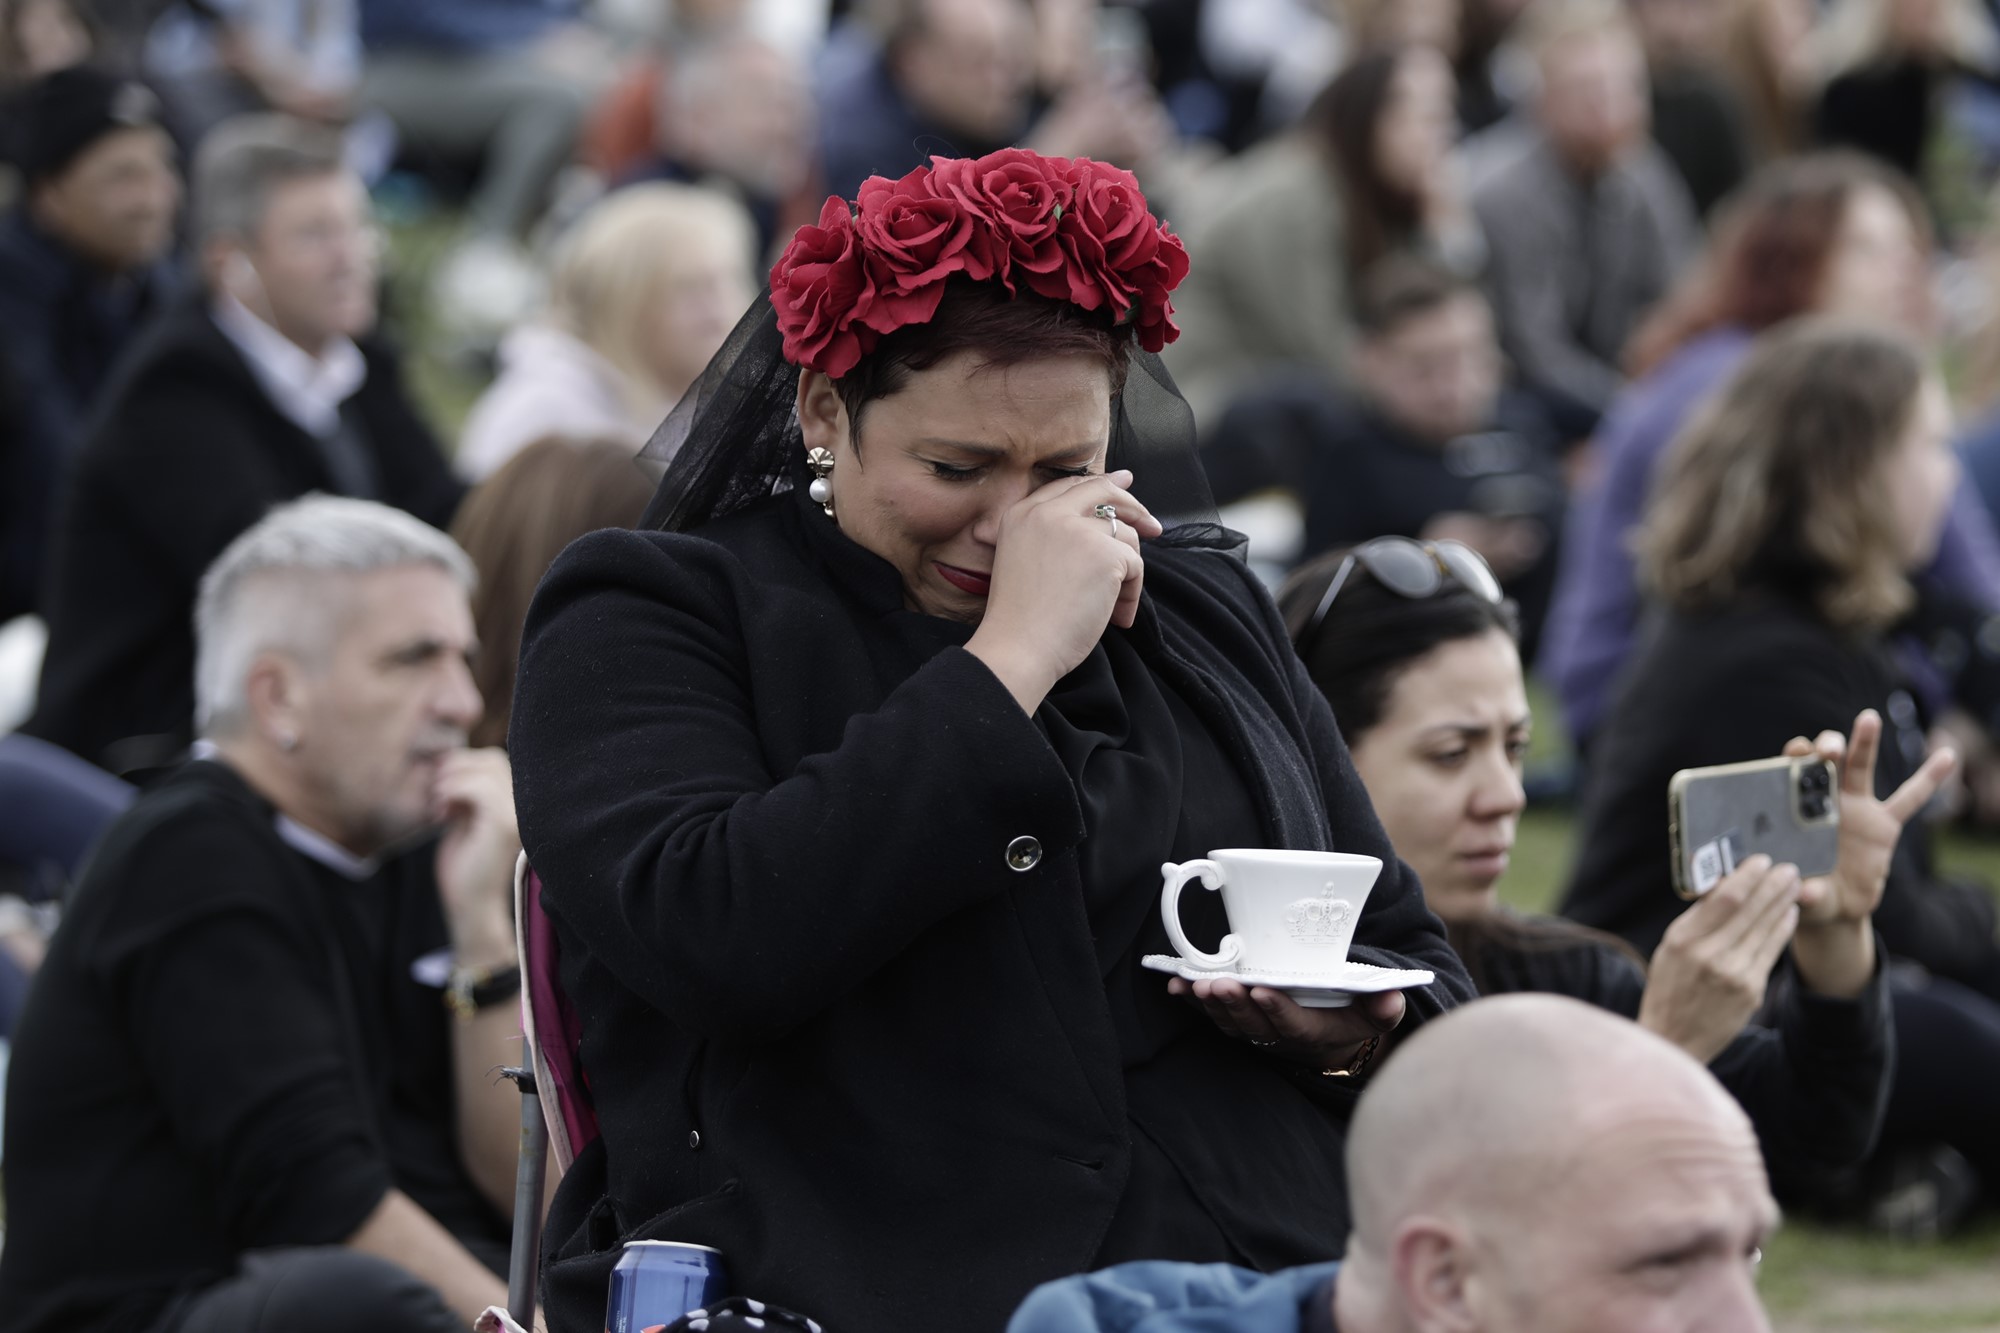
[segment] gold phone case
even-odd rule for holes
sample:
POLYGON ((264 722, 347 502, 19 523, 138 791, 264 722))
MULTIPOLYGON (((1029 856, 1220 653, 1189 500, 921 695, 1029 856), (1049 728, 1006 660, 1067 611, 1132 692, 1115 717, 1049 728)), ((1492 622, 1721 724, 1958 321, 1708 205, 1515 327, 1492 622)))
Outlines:
POLYGON ((1777 862, 1794 864, 1805 877, 1830 874, 1837 860, 1838 818, 1837 773, 1828 762, 1815 757, 1777 758, 1679 771, 1669 786, 1669 826, 1674 889, 1683 899, 1697 898, 1725 874, 1753 854, 1764 853, 1777 862), (1824 773, 1823 811, 1814 809, 1806 771, 1815 768, 1824 773))

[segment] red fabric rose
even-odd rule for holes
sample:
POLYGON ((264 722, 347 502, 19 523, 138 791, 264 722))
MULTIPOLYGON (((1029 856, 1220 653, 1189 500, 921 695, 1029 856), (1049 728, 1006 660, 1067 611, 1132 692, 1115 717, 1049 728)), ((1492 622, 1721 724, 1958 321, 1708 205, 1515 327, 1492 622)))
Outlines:
POLYGON ((915 292, 961 272, 977 282, 994 277, 996 250, 990 226, 979 212, 933 192, 930 168, 919 167, 897 181, 872 176, 859 188, 856 228, 878 273, 891 275, 898 291, 915 292))
POLYGON ((1186 276, 1189 270, 1189 258, 1181 240, 1162 226, 1159 231, 1159 248, 1155 256, 1135 278, 1140 300, 1133 319, 1136 339, 1144 350, 1155 353, 1179 337, 1179 329, 1172 317, 1173 309, 1168 295, 1186 276))
POLYGON ((801 227, 770 273, 771 298, 786 358, 795 364, 818 370, 834 379, 846 374, 875 343, 875 330, 853 327, 857 316, 866 315, 875 297, 851 215, 845 200, 831 196, 823 206, 818 225, 801 227))
POLYGON ((1088 311, 1108 307, 1119 324, 1132 323, 1141 346, 1155 353, 1179 335, 1166 294, 1187 275, 1186 248, 1152 216, 1136 178, 1122 168, 1080 157, 1064 164, 1063 176, 1071 191, 1071 202, 1058 225, 1058 238, 1066 261, 1060 270, 1028 277, 1030 287, 1047 298, 1067 300, 1088 311))
POLYGON ((1168 294, 1188 273, 1188 257, 1182 243, 1152 216, 1135 177, 1119 168, 1088 159, 1050 158, 1010 147, 975 160, 939 158, 897 180, 873 176, 861 188, 855 213, 839 198, 828 199, 817 226, 803 227, 771 272, 772 300, 787 359, 835 378, 845 375, 889 332, 933 319, 952 274, 1001 283, 1013 294, 1017 277, 1038 294, 1091 310, 1104 309, 1148 351, 1156 352, 1179 335, 1168 294))
POLYGON ((1049 170, 1062 159, 1050 159, 1019 148, 1005 148, 977 159, 933 157, 932 189, 939 197, 950 199, 986 219, 1006 261, 996 266, 996 276, 1012 292, 1016 291, 1010 269, 1016 266, 1033 273, 1052 274, 1065 260, 1056 236, 1061 211, 1069 205, 1072 189, 1062 174, 1049 170))
POLYGON ((1067 261, 1062 271, 1029 280, 1037 292, 1055 299, 1066 299, 1088 311, 1108 305, 1122 321, 1137 292, 1122 276, 1151 259, 1158 246, 1158 225, 1150 215, 1136 180, 1128 172, 1088 159, 1074 160, 1071 203, 1060 220, 1057 233, 1067 261))

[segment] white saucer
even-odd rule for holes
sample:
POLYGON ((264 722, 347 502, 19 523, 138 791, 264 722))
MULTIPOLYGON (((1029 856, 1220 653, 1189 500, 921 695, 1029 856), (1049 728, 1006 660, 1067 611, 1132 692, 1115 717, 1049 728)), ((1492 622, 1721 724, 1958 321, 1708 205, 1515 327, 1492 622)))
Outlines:
POLYGON ((1226 979, 1283 991, 1305 1008, 1339 1008, 1351 1004, 1354 996, 1406 989, 1433 983, 1435 974, 1430 970, 1386 968, 1350 960, 1333 973, 1292 973, 1252 969, 1218 969, 1201 967, 1174 955, 1156 954, 1142 957, 1142 966, 1191 981, 1226 979))

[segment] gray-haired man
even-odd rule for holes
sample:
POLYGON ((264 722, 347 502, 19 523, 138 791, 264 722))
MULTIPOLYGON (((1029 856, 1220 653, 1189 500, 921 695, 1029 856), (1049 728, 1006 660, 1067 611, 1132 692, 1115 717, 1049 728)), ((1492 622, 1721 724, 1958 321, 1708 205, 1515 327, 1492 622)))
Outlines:
POLYGON ((371 502, 315 496, 278 508, 235 541, 203 578, 198 611, 200 756, 162 781, 112 828, 81 883, 16 1032, 5 1124, 7 1246, 0 1260, 0 1305, 16 1333, 146 1330, 150 1333, 444 1333, 500 1301, 519 1101, 489 1073, 519 1053, 509 882, 519 846, 505 755, 463 748, 483 705, 467 668, 476 646, 467 597, 472 567, 450 539, 408 516, 371 502))

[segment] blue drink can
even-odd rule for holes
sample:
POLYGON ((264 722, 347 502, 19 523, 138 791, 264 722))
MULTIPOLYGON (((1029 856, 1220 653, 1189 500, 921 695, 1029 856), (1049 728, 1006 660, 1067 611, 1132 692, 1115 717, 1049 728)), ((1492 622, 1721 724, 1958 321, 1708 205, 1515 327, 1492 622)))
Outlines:
POLYGON ((725 1273, 718 1250, 700 1245, 659 1241, 629 1241, 612 1274, 606 1320, 606 1333, 639 1333, 671 1323, 687 1313, 719 1301, 727 1294, 725 1273))

